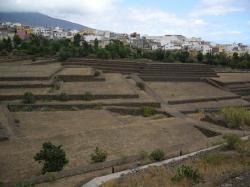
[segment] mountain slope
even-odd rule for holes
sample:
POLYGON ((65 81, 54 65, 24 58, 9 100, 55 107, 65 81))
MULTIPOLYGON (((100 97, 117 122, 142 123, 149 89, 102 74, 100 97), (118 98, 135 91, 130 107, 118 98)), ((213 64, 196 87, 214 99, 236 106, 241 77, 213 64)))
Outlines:
POLYGON ((40 13, 28 12, 12 12, 6 13, 0 12, 0 22, 7 22, 5 21, 13 22, 18 22, 25 25, 34 26, 54 27, 58 27, 56 26, 66 29, 73 29, 80 30, 85 29, 88 27, 78 24, 74 23, 60 19, 53 18, 46 15, 40 13))

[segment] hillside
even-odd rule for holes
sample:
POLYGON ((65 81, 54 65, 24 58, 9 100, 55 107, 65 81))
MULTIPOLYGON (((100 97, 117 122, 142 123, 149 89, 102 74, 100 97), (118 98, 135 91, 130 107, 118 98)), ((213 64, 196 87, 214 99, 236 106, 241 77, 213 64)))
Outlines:
POLYGON ((87 27, 82 25, 70 22, 65 20, 53 18, 46 15, 40 13, 36 13, 32 12, 27 13, 21 12, 23 13, 17 12, 6 13, 0 12, 0 22, 6 21, 13 22, 18 22, 25 25, 36 26, 41 26, 54 27, 58 27, 56 26, 66 29, 74 29, 79 30, 87 28, 87 27))

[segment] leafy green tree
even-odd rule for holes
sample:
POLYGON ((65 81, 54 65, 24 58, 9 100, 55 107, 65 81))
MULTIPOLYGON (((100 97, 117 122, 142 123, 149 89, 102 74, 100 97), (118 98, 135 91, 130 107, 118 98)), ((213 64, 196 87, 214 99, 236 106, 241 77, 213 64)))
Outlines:
POLYGON ((13 43, 15 48, 16 48, 22 43, 22 39, 19 37, 20 36, 15 34, 13 38, 13 43))
POLYGON ((98 42, 97 38, 95 38, 94 43, 94 49, 97 50, 98 50, 99 46, 99 40, 98 42))
POLYGON ((81 39, 81 35, 80 34, 76 34, 74 37, 74 45, 76 46, 80 46, 81 39))
POLYGON ((70 51, 64 48, 65 49, 62 49, 59 51, 58 58, 59 61, 66 61, 69 57, 70 59, 71 55, 70 51))
POLYGON ((198 62, 202 62, 204 58, 203 54, 200 52, 197 54, 197 58, 198 62))
POLYGON ((3 44, 2 44, 4 49, 5 49, 9 52, 11 52, 13 48, 12 46, 12 42, 10 38, 8 37, 7 39, 3 39, 3 44))
POLYGON ((97 57, 103 59, 109 59, 110 57, 110 52, 108 50, 101 48, 97 50, 97 57))
POLYGON ((42 149, 41 151, 34 156, 35 161, 38 161, 39 163, 43 162, 43 166, 42 170, 43 174, 47 173, 48 172, 54 172, 61 171, 63 168, 68 162, 65 151, 63 150, 61 145, 57 146, 53 145, 51 142, 47 142, 43 144, 42 149))

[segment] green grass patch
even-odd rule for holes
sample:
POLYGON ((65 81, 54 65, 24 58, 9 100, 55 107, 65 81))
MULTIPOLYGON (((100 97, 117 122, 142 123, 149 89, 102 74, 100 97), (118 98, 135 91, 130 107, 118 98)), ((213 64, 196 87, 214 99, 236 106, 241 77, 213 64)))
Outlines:
POLYGON ((228 127, 231 128, 237 128, 245 125, 250 126, 250 113, 246 108, 240 107, 225 107, 219 111, 219 114, 223 115, 223 116, 225 119, 228 127))

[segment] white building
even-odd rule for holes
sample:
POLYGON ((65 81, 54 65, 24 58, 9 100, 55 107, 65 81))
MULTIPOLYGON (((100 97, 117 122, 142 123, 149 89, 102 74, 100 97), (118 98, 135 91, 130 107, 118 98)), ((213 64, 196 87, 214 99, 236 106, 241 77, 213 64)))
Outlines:
POLYGON ((180 45, 171 43, 167 43, 161 47, 163 48, 161 49, 168 50, 181 50, 182 48, 180 45))

